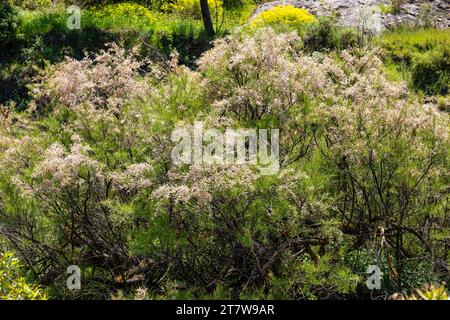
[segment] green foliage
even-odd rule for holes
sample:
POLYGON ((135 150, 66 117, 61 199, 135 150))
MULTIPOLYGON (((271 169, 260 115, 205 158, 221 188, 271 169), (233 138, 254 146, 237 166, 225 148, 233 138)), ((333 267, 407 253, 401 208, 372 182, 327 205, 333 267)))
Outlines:
POLYGON ((431 2, 429 3, 423 3, 420 9, 420 13, 419 17, 421 24, 424 28, 431 28, 436 25, 435 24, 435 18, 433 15, 433 6, 431 2))
POLYGON ((48 298, 38 286, 28 283, 21 273, 22 267, 16 257, 11 253, 8 252, 4 253, 0 253, 0 300, 45 300, 48 298))
POLYGON ((388 5, 382 4, 378 6, 379 8, 381 13, 384 14, 393 14, 395 10, 394 9, 392 5, 388 5))
POLYGON ((14 40, 16 35, 16 31, 19 23, 19 19, 18 10, 8 1, 2 1, 0 4, 0 50, 2 51, 6 49, 10 43, 10 42, 14 40))
MULTIPOLYGON (((386 63, 383 67, 378 51, 359 47, 354 30, 338 26, 331 18, 280 27, 243 27, 212 43, 196 13, 187 13, 195 2, 174 2, 165 8, 173 13, 157 12, 162 3, 104 1, 83 11, 82 30, 66 30, 67 13, 60 7, 21 12, 13 54, 0 74, 2 99, 16 101, 0 106, 0 235, 15 251, 53 298, 172 299, 317 299, 368 298, 377 294, 365 286, 367 265, 378 264, 383 272, 381 297, 427 283, 448 282, 448 242, 450 233, 448 218, 449 117, 445 112, 447 97, 432 98, 427 105, 396 81, 409 77, 412 86, 430 94, 448 94, 448 31, 391 31, 380 38, 386 63), (273 176, 260 176, 258 165, 175 165, 172 161, 172 131, 183 126, 190 132, 194 120, 202 120, 206 128, 280 128, 280 169, 273 176), (80 265, 83 279, 81 291, 69 292, 65 284, 67 265, 80 265)), ((246 23, 254 7, 246 1, 243 5, 225 2, 224 21, 220 37, 237 25, 246 23)), ((24 289, 18 294, 44 298, 38 287, 23 283, 17 261, 10 256, 2 256, 24 289)), ((422 297, 444 297, 440 288, 422 297)), ((284 23, 297 15, 298 11, 281 16, 284 23)))
POLYGON ((17 6, 23 9, 33 10, 40 9, 51 6, 52 4, 52 0, 14 0, 13 3, 17 6))
POLYGON ((68 17, 63 9, 64 8, 56 8, 54 9, 50 9, 39 11, 23 11, 21 14, 21 23, 18 29, 19 36, 26 40, 35 38, 37 36, 44 36, 52 32, 61 32, 67 29, 66 23, 68 17))
POLYGON ((429 95, 434 95, 438 94, 445 95, 449 93, 450 80, 450 33, 448 30, 428 29, 421 29, 413 31, 400 29, 388 32, 382 36, 379 42, 383 49, 388 63, 393 63, 401 73, 406 73, 405 77, 410 79, 410 83, 412 87, 429 95))
POLYGON ((312 24, 306 31, 303 37, 303 39, 306 49, 313 51, 332 50, 341 50, 356 47, 358 43, 358 38, 355 29, 338 26, 332 17, 321 17, 316 24, 312 24))
MULTIPOLYGON (((185 17, 189 17, 199 19, 201 19, 201 15, 200 2, 197 0, 176 0, 178 1, 164 3, 161 7, 162 12, 167 12, 174 13, 185 17)), ((223 4, 221 0, 209 0, 208 3, 211 15, 214 21, 223 15, 223 4)))
POLYGON ((391 0, 392 13, 397 14, 395 13, 400 13, 402 9, 402 7, 406 2, 407 4, 407 0, 391 0))
POLYGON ((224 0, 223 2, 225 9, 230 9, 241 8, 253 1, 243 0, 224 0))
POLYGON ((412 75, 413 85, 415 88, 423 90, 426 94, 438 94, 445 95, 450 93, 450 49, 448 50, 443 50, 429 51, 425 53, 415 55, 412 62, 412 75))
POLYGON ((158 18, 161 19, 161 15, 152 12, 143 6, 137 4, 127 3, 119 3, 117 4, 107 5, 97 10, 93 10, 83 17, 84 18, 99 28, 111 30, 122 30, 126 29, 137 30, 141 30, 157 24, 158 18))
POLYGON ((142 46, 141 53, 150 57, 167 56, 175 49, 179 52, 181 62, 192 67, 196 66, 194 60, 209 47, 210 38, 204 33, 202 22, 193 18, 164 14, 158 12, 150 11, 146 8, 137 4, 123 3, 115 5, 107 5, 102 8, 96 9, 82 10, 81 24, 83 30, 68 30, 66 24, 68 16, 63 7, 53 6, 34 11, 20 11, 20 23, 17 28, 17 36, 13 42, 0 52, 5 56, 1 63, 5 65, 0 72, 0 103, 5 103, 13 98, 19 110, 23 109, 30 98, 29 85, 47 63, 58 63, 67 55, 81 59, 86 51, 95 52, 104 48, 106 43, 114 41, 119 42, 129 48, 137 44, 142 46))
POLYGON ((441 111, 445 111, 450 112, 450 98, 449 96, 445 97, 441 97, 443 96, 437 98, 437 105, 438 107, 441 111))

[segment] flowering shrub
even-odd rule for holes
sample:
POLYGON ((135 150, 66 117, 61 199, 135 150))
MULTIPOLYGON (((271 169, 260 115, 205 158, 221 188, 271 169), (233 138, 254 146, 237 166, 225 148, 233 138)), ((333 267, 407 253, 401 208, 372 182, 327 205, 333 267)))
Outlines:
MULTIPOLYGON (((238 37, 222 40, 200 60, 200 69, 207 78, 207 84, 214 98, 213 104, 220 113, 252 123, 276 123, 282 132, 282 151, 285 164, 296 162, 302 169, 310 166, 303 161, 315 162, 314 169, 323 172, 328 185, 326 193, 334 199, 331 211, 344 218, 343 230, 355 235, 370 229, 369 234, 376 231, 380 224, 405 240, 404 246, 391 241, 392 251, 387 250, 386 254, 399 260, 431 252, 419 243, 432 243, 440 248, 439 236, 423 237, 424 230, 431 230, 433 223, 427 223, 428 217, 418 212, 418 206, 439 220, 443 211, 442 203, 428 202, 427 198, 440 199, 449 197, 445 186, 448 180, 448 115, 438 112, 435 105, 423 105, 415 100, 406 99, 407 92, 404 85, 388 82, 381 71, 381 62, 376 52, 342 51, 339 62, 323 55, 304 56, 295 52, 292 41, 287 40, 279 41, 287 35, 276 36, 266 29, 252 38, 238 37), (274 55, 272 50, 281 50, 274 55)), ((397 272, 406 268, 403 262, 398 262, 391 279, 397 285, 406 279, 397 272)), ((444 222, 443 229, 448 231, 448 225, 444 222)), ((446 259, 443 255, 438 261, 446 259)))
POLYGON ((358 284, 363 284, 367 264, 376 264, 386 271, 383 280, 384 293, 399 292, 417 282, 448 281, 447 256, 449 222, 446 216, 449 193, 449 115, 438 111, 434 104, 424 104, 401 83, 394 83, 385 78, 378 50, 355 49, 331 53, 306 53, 296 33, 276 33, 270 28, 258 28, 250 34, 236 33, 215 42, 214 47, 199 58, 197 72, 178 65, 176 52, 170 60, 146 65, 147 75, 140 74, 141 62, 117 46, 79 61, 69 59, 47 70, 35 87, 35 100, 27 114, 0 112, 0 233, 38 275, 41 282, 65 292, 61 277, 68 265, 75 264, 87 270, 80 296, 109 297, 118 287, 129 288, 151 284, 144 296, 201 297, 307 299, 316 298, 342 298, 354 293, 358 284), (173 130, 181 125, 190 128, 195 121, 201 121, 208 127, 223 131, 226 127, 277 128, 280 133, 280 171, 272 176, 262 176, 250 165, 175 165, 171 160, 173 130))
MULTIPOLYGON (((2 195, 0 216, 11 221, 19 221, 24 217, 35 217, 29 221, 33 228, 27 231, 25 227, 7 231, 10 236, 17 233, 26 234, 36 241, 31 246, 26 237, 21 237, 16 246, 24 254, 39 258, 44 263, 35 265, 42 275, 49 273, 53 276, 44 277, 53 281, 64 272, 67 265, 76 264, 82 267, 94 259, 105 266, 114 264, 124 258, 124 239, 129 221, 122 214, 129 199, 140 195, 142 191, 151 186, 148 176, 152 170, 147 158, 149 149, 135 148, 138 141, 149 139, 146 125, 140 121, 141 115, 138 110, 129 106, 130 101, 140 102, 140 94, 146 95, 148 87, 136 78, 139 64, 130 55, 126 56, 124 51, 113 45, 109 50, 101 52, 92 58, 86 57, 82 62, 69 59, 48 71, 45 82, 35 88, 36 101, 28 112, 44 121, 51 133, 48 140, 34 134, 18 136, 8 120, 0 131, 1 164, 6 168, 0 180, 2 195), (8 199, 12 199, 20 196, 21 207, 12 208, 8 199), (60 245, 65 242, 71 243, 70 247, 60 245)), ((89 278, 85 283, 89 288, 89 278)), ((31 126, 23 130, 32 130, 31 126)))
POLYGON ((248 120, 256 120, 267 114, 279 114, 287 112, 297 101, 298 97, 307 91, 312 92, 319 90, 326 91, 327 81, 326 74, 320 70, 321 74, 310 74, 311 68, 317 69, 315 59, 307 56, 299 56, 295 53, 301 46, 301 39, 294 33, 277 34, 270 29, 257 30, 254 37, 246 36, 242 39, 238 37, 229 37, 219 40, 215 44, 215 48, 203 55, 199 62, 200 71, 204 73, 208 81, 208 88, 215 99, 214 104, 219 111, 225 111, 235 114, 238 118, 248 120), (272 41, 273 45, 268 44, 272 41))
POLYGON ((12 253, 5 252, 7 253, 0 253, 0 300, 47 300, 46 296, 39 287, 28 283, 25 278, 20 275, 21 266, 17 258, 16 259, 12 253))
POLYGON ((252 21, 251 26, 254 27, 260 27, 266 25, 272 25, 283 24, 294 27, 300 27, 316 22, 316 18, 312 15, 305 9, 297 8, 291 5, 280 5, 268 10, 262 12, 252 21))
MULTIPOLYGON (((131 99, 145 95, 145 85, 136 79, 139 67, 143 64, 135 59, 133 55, 127 55, 125 50, 114 44, 106 50, 102 50, 93 60, 87 57, 80 61, 71 58, 67 58, 66 63, 61 64, 49 70, 48 80, 45 84, 45 88, 39 86, 35 87, 33 91, 37 101, 42 100, 41 104, 47 104, 49 100, 54 101, 66 107, 74 108, 79 107, 91 109, 105 109, 112 113, 117 113, 124 103, 131 99)), ((37 109, 45 107, 36 103, 32 105, 32 110, 37 109)))

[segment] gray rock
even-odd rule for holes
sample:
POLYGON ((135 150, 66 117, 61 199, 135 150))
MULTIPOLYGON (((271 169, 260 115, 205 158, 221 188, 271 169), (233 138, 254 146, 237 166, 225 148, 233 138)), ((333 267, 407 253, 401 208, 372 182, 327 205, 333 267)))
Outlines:
POLYGON ((421 25, 423 22, 421 17, 423 12, 422 8, 426 3, 431 4, 430 20, 438 27, 445 28, 450 26, 450 0, 420 1, 411 0, 402 6, 401 12, 397 14, 384 14, 380 12, 380 5, 389 5, 391 0, 279 0, 262 4, 255 10, 250 19, 254 19, 257 15, 276 6, 283 5, 291 5, 298 8, 304 8, 313 14, 318 16, 339 14, 339 24, 349 26, 360 26, 363 24, 372 31, 379 32, 385 28, 400 24, 406 24, 421 25))

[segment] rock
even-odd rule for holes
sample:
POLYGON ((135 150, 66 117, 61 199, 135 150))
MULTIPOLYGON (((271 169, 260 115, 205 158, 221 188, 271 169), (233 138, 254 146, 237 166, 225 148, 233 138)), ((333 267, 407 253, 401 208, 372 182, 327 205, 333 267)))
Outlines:
POLYGON ((372 30, 377 32, 389 27, 399 24, 414 24, 418 25, 422 24, 421 18, 423 5, 428 3, 432 5, 430 14, 437 27, 445 28, 450 26, 450 2, 447 0, 436 0, 431 2, 412 0, 405 4, 399 14, 382 14, 379 9, 381 5, 389 5, 391 0, 280 0, 262 4, 255 10, 250 19, 254 19, 257 15, 276 6, 283 5, 291 5, 298 8, 305 8, 311 13, 318 16, 331 15, 336 12, 339 12, 339 24, 349 26, 359 26, 363 20, 372 30))

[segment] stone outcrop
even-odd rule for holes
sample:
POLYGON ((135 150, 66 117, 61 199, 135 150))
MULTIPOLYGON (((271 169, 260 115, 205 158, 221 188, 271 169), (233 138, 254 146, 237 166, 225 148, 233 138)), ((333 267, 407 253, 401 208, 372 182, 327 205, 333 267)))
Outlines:
POLYGON ((380 31, 385 28, 398 24, 404 24, 423 25, 428 19, 434 26, 444 28, 450 27, 450 0, 416 1, 410 0, 403 4, 399 13, 383 13, 380 6, 390 6, 391 0, 280 0, 262 4, 256 9, 251 18, 253 18, 263 11, 267 10, 279 5, 292 5, 299 8, 305 8, 316 16, 327 15, 337 15, 340 24, 350 26, 358 26, 363 23, 376 31, 380 31), (431 9, 428 14, 425 14, 427 7, 431 9))

